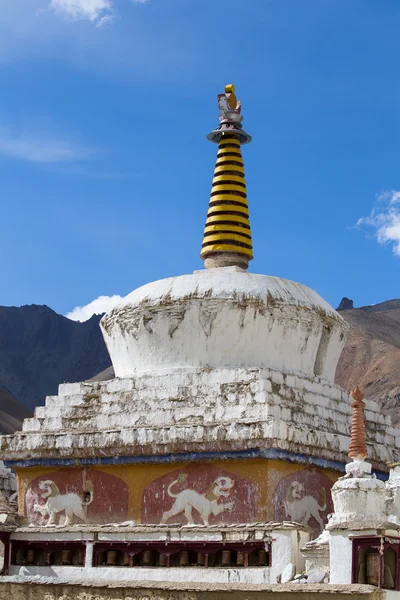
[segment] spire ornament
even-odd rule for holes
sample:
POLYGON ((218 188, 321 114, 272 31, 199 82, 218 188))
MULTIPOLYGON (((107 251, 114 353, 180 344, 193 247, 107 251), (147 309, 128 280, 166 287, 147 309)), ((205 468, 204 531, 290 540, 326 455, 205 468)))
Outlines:
POLYGON ((353 460, 345 465, 346 475, 338 479, 332 487, 331 491, 334 508, 334 513, 330 515, 328 527, 331 531, 341 527, 345 523, 352 523, 347 527, 352 531, 358 531, 366 526, 371 528, 371 523, 383 523, 387 521, 386 504, 386 492, 385 483, 372 474, 372 465, 367 460, 367 453, 364 414, 365 403, 363 401, 365 396, 358 387, 350 393, 353 400, 352 405, 352 417, 351 438, 348 455, 353 460), (360 528, 359 523, 363 524, 360 528))
POLYGON ((352 407, 353 411, 352 418, 351 439, 348 456, 354 460, 364 460, 368 455, 366 444, 365 426, 364 417, 364 409, 366 405, 363 401, 365 397, 358 387, 350 393, 353 400, 352 407))
POLYGON ((345 466, 346 473, 345 477, 353 477, 360 478, 371 477, 371 473, 372 467, 370 463, 365 460, 368 456, 366 440, 364 413, 365 404, 363 401, 365 397, 358 386, 357 388, 350 393, 353 400, 352 406, 352 416, 351 437, 348 456, 353 460, 345 466))
POLYGON ((253 258, 251 233, 247 200, 246 185, 244 174, 244 166, 240 146, 251 141, 251 136, 242 129, 241 103, 236 98, 234 85, 230 84, 225 87, 225 94, 218 94, 218 101, 220 125, 208 135, 207 139, 219 145, 205 229, 200 257, 203 259, 206 268, 234 266, 247 270, 249 261, 253 258))

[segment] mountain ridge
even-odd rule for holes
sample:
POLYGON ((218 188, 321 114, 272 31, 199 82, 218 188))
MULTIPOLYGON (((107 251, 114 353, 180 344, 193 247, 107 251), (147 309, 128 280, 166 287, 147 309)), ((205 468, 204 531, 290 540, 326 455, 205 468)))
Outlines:
POLYGON ((369 398, 376 401, 386 413, 391 414, 394 424, 400 423, 400 299, 394 299, 373 305, 339 311, 341 315, 350 325, 350 330, 336 372, 336 382, 342 387, 349 389, 359 386, 369 398))
POLYGON ((100 315, 94 315, 84 323, 73 321, 57 313, 46 305, 25 305, 21 307, 8 307, 0 306, 0 387, 32 411, 35 406, 43 404, 46 395, 56 394, 59 383, 66 381, 75 381, 87 379, 109 366, 110 360, 99 327, 100 315))

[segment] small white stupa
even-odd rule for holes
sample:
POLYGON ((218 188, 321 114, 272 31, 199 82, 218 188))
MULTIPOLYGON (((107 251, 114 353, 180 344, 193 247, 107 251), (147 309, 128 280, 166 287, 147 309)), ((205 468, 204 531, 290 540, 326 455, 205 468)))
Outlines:
POLYGON ((349 456, 353 461, 346 465, 346 475, 338 480, 331 490, 334 507, 334 512, 330 520, 331 527, 338 523, 342 524, 346 522, 353 523, 358 521, 372 523, 386 520, 385 511, 385 486, 384 482, 371 475, 372 467, 370 463, 365 460, 368 456, 366 442, 363 410, 366 406, 363 401, 364 396, 358 387, 352 394, 353 401, 352 406, 353 410, 351 436, 349 456))

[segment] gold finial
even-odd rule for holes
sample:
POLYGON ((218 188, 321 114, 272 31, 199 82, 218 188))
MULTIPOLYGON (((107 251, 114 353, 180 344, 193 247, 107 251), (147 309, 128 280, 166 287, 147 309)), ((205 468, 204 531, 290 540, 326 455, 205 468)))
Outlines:
POLYGON ((237 108, 238 103, 237 100, 235 93, 235 87, 233 84, 229 84, 225 86, 225 95, 228 103, 231 108, 234 112, 237 108))

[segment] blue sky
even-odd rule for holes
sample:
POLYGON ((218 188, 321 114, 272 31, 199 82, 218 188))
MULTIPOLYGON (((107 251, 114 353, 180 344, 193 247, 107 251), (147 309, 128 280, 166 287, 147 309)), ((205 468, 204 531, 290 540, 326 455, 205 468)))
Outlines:
POLYGON ((243 149, 255 253, 250 271, 285 277, 311 286, 335 306, 345 294, 359 306, 399 297, 400 247, 400 119, 400 3, 396 0, 150 0, 1 0, 0 5, 0 213, 1 305, 45 304, 64 314, 101 296, 123 295, 151 280, 191 272, 202 267, 199 255, 216 152, 205 136, 217 123, 216 96, 228 82, 234 82, 243 107, 244 126, 253 136, 253 143, 243 149))

